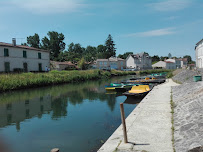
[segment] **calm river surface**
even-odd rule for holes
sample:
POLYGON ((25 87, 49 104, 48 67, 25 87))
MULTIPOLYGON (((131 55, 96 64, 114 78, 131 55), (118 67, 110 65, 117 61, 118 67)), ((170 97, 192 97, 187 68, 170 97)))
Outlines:
MULTIPOLYGON (((109 84, 111 82, 119 82, 130 77, 119 77, 106 80, 89 81, 78 84, 69 84, 50 87, 39 88, 16 91, 5 93, 0 95, 0 149, 2 144, 5 145, 12 152, 48 152, 53 148, 58 147, 61 152, 82 152, 97 151, 98 149, 116 129, 121 124, 119 104, 125 101, 127 97, 116 94, 106 94, 104 86, 109 84)), ((127 117, 136 106, 136 104, 124 104, 125 112, 127 117)))

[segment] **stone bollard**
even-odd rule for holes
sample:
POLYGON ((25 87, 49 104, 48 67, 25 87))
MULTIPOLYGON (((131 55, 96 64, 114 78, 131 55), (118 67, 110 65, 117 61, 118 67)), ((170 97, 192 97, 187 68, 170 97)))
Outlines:
POLYGON ((50 151, 51 152, 59 152, 59 148, 55 148, 50 151))

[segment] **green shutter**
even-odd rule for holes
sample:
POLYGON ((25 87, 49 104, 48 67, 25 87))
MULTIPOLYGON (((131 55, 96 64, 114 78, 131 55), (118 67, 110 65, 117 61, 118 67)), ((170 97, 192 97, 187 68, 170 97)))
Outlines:
POLYGON ((41 59, 41 53, 38 53, 38 59, 41 59))
POLYGON ((9 56, 9 50, 6 48, 4 48, 4 56, 7 57, 9 56))
POLYGON ((9 62, 5 62, 5 72, 10 72, 10 63, 9 62))
POLYGON ((27 58, 27 52, 25 51, 23 51, 23 57, 26 58, 27 58))

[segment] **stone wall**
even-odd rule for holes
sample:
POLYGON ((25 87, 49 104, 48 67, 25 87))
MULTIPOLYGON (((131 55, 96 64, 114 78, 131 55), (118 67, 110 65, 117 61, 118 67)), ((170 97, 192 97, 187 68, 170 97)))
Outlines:
POLYGON ((175 82, 186 83, 193 82, 193 76, 198 75, 203 75, 203 72, 198 71, 196 70, 197 71, 189 70, 185 70, 187 69, 181 70, 183 69, 179 70, 181 69, 177 70, 173 73, 177 74, 172 78, 175 82))
MULTIPOLYGON (((199 82, 195 82, 185 83, 181 85, 172 88, 174 107, 174 144, 176 152, 183 152, 194 151, 195 148, 203 146, 203 82, 201 81, 199 82)), ((177 75, 176 79, 183 82, 189 82, 190 78, 187 80, 185 80, 186 77, 194 74, 196 74, 191 71, 186 70, 188 71, 183 71, 177 75)), ((202 152, 201 150, 197 150, 197 152, 202 152)))

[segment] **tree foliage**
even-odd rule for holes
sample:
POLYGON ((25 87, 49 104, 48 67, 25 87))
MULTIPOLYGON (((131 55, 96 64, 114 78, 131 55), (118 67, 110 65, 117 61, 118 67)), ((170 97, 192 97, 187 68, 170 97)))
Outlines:
POLYGON ((129 54, 133 54, 133 52, 127 52, 122 55, 120 54, 119 53, 118 57, 124 59, 126 59, 127 58, 129 54))
POLYGON ((42 48, 48 50, 50 50, 50 56, 51 60, 57 60, 60 53, 61 52, 65 49, 65 44, 64 40, 65 38, 63 34, 61 33, 59 33, 54 31, 50 31, 47 33, 48 37, 45 36, 42 40, 42 48))
POLYGON ((183 58, 187 58, 187 60, 189 64, 193 63, 192 60, 192 59, 190 55, 187 55, 183 56, 183 58))
POLYGON ((158 55, 154 55, 153 57, 152 55, 152 62, 159 61, 160 61, 160 57, 158 55))
POLYGON ((38 34, 36 33, 32 36, 27 37, 27 45, 31 47, 38 48, 40 48, 40 38, 38 34))
POLYGON ((78 63, 78 67, 82 70, 85 70, 86 69, 86 65, 84 57, 82 57, 78 63))
POLYGON ((111 35, 109 34, 107 39, 105 43, 106 49, 106 58, 108 58, 112 56, 115 57, 116 55, 116 51, 115 44, 111 35))

